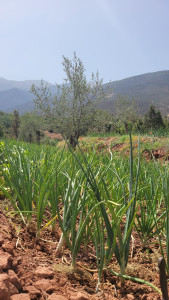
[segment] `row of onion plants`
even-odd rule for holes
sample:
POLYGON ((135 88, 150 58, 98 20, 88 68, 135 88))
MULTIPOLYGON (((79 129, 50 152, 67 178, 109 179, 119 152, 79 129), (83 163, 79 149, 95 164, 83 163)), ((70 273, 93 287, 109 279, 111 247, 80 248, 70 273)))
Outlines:
POLYGON ((159 239, 163 256, 168 259, 169 224, 168 215, 169 206, 168 201, 169 197, 168 186, 168 167, 152 162, 148 163, 140 162, 139 147, 137 157, 133 160, 132 145, 132 140, 130 136, 130 157, 118 157, 113 155, 110 149, 109 154, 99 155, 93 151, 84 154, 79 148, 75 152, 68 146, 63 149, 54 147, 23 144, 12 141, 1 142, 0 153, 1 160, 0 169, 4 182, 0 187, 5 196, 10 200, 16 213, 20 215, 24 224, 28 226, 36 219, 36 237, 40 237, 41 230, 48 225, 52 225, 52 230, 55 231, 55 222, 59 222, 62 232, 55 254, 59 255, 65 242, 71 251, 72 261, 72 269, 76 269, 77 256, 81 246, 86 247, 88 243, 92 241, 96 252, 98 272, 98 288, 101 281, 103 269, 108 267, 114 253, 120 268, 120 274, 123 283, 131 245, 131 236, 133 228, 135 227, 145 247, 154 235, 159 239), (167 251, 165 251, 163 246, 165 240, 167 251))

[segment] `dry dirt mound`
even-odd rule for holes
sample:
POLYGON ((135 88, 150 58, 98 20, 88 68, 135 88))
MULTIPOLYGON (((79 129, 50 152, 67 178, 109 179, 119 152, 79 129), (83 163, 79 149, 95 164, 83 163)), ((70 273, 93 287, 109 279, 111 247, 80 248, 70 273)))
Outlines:
POLYGON ((146 149, 142 152, 142 156, 148 160, 156 158, 154 159, 158 159, 164 161, 168 161, 169 159, 169 154, 166 148, 164 147, 161 148, 152 150, 146 150, 146 149))
POLYGON ((57 134, 53 132, 52 133, 48 131, 44 131, 44 134, 48 137, 52 139, 59 140, 59 141, 63 140, 63 138, 61 134, 59 133, 57 134))

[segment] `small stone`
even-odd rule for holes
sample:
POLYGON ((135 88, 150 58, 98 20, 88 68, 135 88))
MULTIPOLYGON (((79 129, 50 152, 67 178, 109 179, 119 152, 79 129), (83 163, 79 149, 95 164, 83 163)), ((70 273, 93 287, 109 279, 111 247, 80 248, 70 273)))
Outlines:
POLYGON ((18 272, 17 273, 18 278, 20 278, 24 275, 22 274, 25 274, 25 272, 24 268, 19 268, 18 272))
POLYGON ((6 270, 10 268, 11 266, 12 261, 13 259, 11 255, 9 253, 5 252, 1 251, 3 252, 0 252, 0 269, 2 270, 6 270))
POLYGON ((38 281, 34 284, 36 288, 44 291, 50 293, 55 291, 56 289, 54 285, 50 283, 50 280, 46 279, 42 279, 38 281))
POLYGON ((12 270, 8 270, 9 281, 19 290, 21 290, 22 287, 20 281, 17 276, 15 272, 12 270))
POLYGON ((31 299, 37 299, 37 296, 38 298, 41 294, 41 292, 33 286, 31 285, 27 286, 25 286, 24 289, 24 291, 29 292, 29 295, 31 299))
POLYGON ((16 269, 21 262, 22 261, 22 257, 20 255, 19 257, 15 257, 12 263, 13 270, 14 269, 16 269))
POLYGON ((48 298, 48 300, 67 300, 69 299, 61 295, 59 295, 55 293, 51 294, 48 298))
POLYGON ((130 300, 134 300, 136 298, 131 294, 127 294, 126 297, 126 299, 130 300))
POLYGON ((16 294, 11 296, 10 299, 11 300, 30 300, 30 298, 28 294, 20 293, 22 294, 16 294))
POLYGON ((75 300, 76 298, 76 296, 72 295, 69 297, 69 300, 75 300))
POLYGON ((64 278, 60 278, 59 280, 59 284, 60 286, 64 286, 66 284, 67 280, 67 279, 63 277, 64 278))
POLYGON ((19 292, 17 288, 11 283, 9 281, 9 286, 10 296, 15 295, 13 294, 18 294, 19 292))
POLYGON ((76 298, 76 300, 89 300, 89 299, 88 295, 85 294, 81 292, 78 292, 76 298))
POLYGON ((3 300, 8 300, 10 295, 9 292, 9 278, 7 274, 0 274, 0 299, 3 300))
POLYGON ((36 275, 42 278, 53 278, 54 274, 54 273, 50 268, 46 267, 38 267, 35 272, 35 276, 36 275))
POLYGON ((4 243, 3 243, 2 247, 4 251, 5 251, 10 254, 13 255, 13 251, 14 249, 13 245, 7 242, 6 242, 4 243))
POLYGON ((158 297, 153 295, 154 294, 150 294, 147 296, 147 300, 153 300, 151 299, 155 300, 158 300, 159 298, 158 297))

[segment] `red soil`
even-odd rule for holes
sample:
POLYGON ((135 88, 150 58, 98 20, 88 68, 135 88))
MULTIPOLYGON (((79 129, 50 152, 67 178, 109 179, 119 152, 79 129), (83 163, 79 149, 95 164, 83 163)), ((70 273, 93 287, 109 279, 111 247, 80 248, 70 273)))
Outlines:
MULTIPOLYGON (((37 243, 35 236, 35 228, 32 227, 27 230, 18 218, 14 217, 10 214, 6 215, 3 202, 1 202, 0 219, 0 300, 37 299, 79 300, 114 299, 138 299, 142 300, 161 299, 160 295, 148 286, 127 280, 123 289, 121 286, 119 278, 105 271, 102 285, 98 294, 96 294, 95 290, 97 282, 97 272, 92 269, 96 269, 96 258, 93 245, 89 245, 86 252, 82 247, 78 257, 78 264, 80 272, 72 274, 70 270, 71 256, 69 249, 65 249, 62 258, 56 258, 55 251, 61 232, 58 224, 56 224, 56 230, 53 236, 49 228, 45 229, 37 243), (85 266, 89 269, 89 273, 85 272, 81 266, 85 266)), ((131 276, 139 277, 152 283, 159 288, 159 278, 157 262, 160 252, 158 244, 155 239, 151 240, 152 244, 146 249, 142 249, 141 242, 136 232, 133 232, 133 244, 126 273, 131 276)), ((112 258, 111 268, 118 272, 119 270, 115 258, 112 258)))

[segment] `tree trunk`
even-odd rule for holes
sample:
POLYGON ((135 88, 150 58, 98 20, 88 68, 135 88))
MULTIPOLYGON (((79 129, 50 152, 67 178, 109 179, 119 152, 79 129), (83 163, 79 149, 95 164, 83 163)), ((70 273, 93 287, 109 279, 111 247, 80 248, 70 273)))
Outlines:
POLYGON ((124 124, 126 133, 128 133, 128 124, 125 120, 124 124))
POLYGON ((39 143, 40 143, 40 130, 36 130, 36 142, 39 143))
POLYGON ((76 131, 75 134, 70 136, 69 141, 70 144, 73 150, 75 150, 78 143, 79 135, 76 131))

